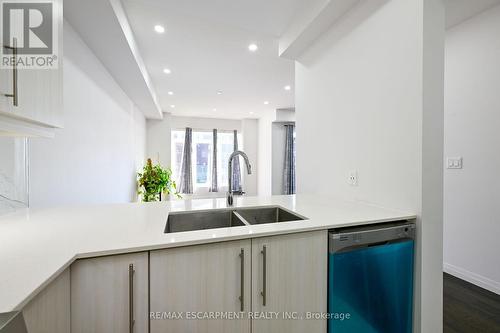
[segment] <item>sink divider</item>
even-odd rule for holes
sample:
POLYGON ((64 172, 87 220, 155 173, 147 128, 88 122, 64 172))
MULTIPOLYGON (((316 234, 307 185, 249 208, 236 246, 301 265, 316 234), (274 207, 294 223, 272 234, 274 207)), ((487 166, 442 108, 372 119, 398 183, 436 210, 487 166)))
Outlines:
POLYGON ((247 226, 251 226, 251 224, 244 218, 235 210, 233 210, 232 213, 238 218, 247 226))

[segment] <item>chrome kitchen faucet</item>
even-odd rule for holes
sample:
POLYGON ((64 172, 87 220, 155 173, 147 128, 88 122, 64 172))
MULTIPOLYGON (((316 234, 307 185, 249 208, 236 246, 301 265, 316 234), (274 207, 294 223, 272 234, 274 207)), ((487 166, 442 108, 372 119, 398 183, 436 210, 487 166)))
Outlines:
MULTIPOLYGON (((232 153, 229 158, 228 165, 228 185, 227 202, 228 206, 233 206, 233 191, 232 187, 233 173, 233 160, 234 158, 239 156, 240 155, 242 156, 245 162, 248 174, 252 174, 251 167, 251 166, 249 162, 248 156, 242 151, 237 150, 232 153)), ((241 193, 245 193, 242 190, 241 193)))

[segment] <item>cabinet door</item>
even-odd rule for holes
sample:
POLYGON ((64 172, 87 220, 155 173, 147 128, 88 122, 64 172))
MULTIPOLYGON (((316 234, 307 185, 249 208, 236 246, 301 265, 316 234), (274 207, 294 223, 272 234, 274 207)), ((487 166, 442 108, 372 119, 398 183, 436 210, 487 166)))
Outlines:
POLYGON ((78 260, 71 267, 71 333, 123 333, 127 332, 144 333, 148 332, 148 253, 130 254, 78 260))
POLYGON ((12 89, 12 70, 7 69, 3 68, 0 68, 0 114, 12 114, 13 110, 12 99, 4 95, 6 94, 10 94, 12 89))
POLYGON ((251 249, 251 240, 243 240, 163 250, 151 252, 150 257, 150 270, 151 274, 150 291, 150 301, 152 313, 159 312, 163 318, 157 317, 151 319, 151 333, 158 333, 201 332, 206 333, 250 333, 250 321, 247 316, 236 319, 190 319, 186 317, 192 313, 199 313, 203 315, 217 312, 230 314, 250 311, 251 299, 250 291, 251 249), (182 319, 167 318, 164 316, 178 311, 183 315, 182 319), (240 299, 243 295, 243 309, 240 299))
POLYGON ((24 69, 20 66, 17 70, 17 87, 18 105, 14 107, 12 98, 5 97, 4 94, 13 94, 13 80, 12 69, 0 69, 0 103, 0 114, 10 116, 14 118, 52 127, 62 127, 63 97, 63 68, 63 0, 51 0, 54 6, 54 15, 53 19, 57 20, 58 32, 57 30, 58 44, 58 57, 59 65, 57 69, 24 69))
POLYGON ((35 69, 20 69, 18 73, 18 106, 12 106, 9 111, 14 117, 24 119, 52 127, 62 127, 62 107, 61 70, 35 69))
POLYGON ((326 333, 326 320, 306 320, 306 313, 327 313, 327 260, 328 246, 327 231, 319 231, 253 239, 252 244, 252 307, 254 312, 277 313, 278 318, 268 319, 254 319, 252 326, 255 333, 273 333, 277 332, 298 333, 326 333))
POLYGON ((33 333, 66 333, 70 332, 70 273, 68 268, 44 289, 32 300, 24 307, 23 314, 28 332, 33 333))

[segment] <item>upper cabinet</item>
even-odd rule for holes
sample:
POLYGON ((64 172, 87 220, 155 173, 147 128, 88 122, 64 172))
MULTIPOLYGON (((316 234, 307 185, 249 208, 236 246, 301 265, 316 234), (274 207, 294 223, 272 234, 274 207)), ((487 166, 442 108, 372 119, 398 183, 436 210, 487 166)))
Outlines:
POLYGON ((52 0, 52 3, 14 3, 15 8, 3 7, 4 16, 9 18, 10 27, 20 27, 17 29, 11 28, 9 40, 3 41, 1 55, 3 64, 0 70, 0 134, 50 136, 50 129, 63 126, 63 0, 52 0), (34 14, 28 18, 37 22, 25 22, 20 14, 28 10, 34 14), (41 28, 25 28, 26 24, 41 28), (11 61, 9 66, 5 66, 5 60, 11 61), (45 29, 44 25, 48 25, 51 29, 45 29), (35 6, 29 8, 25 6, 35 6))

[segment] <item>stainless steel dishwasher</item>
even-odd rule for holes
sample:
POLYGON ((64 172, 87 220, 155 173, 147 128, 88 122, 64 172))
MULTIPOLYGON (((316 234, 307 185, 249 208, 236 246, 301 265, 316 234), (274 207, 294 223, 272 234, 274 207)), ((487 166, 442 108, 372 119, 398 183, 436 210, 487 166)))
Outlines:
POLYGON ((415 224, 407 221, 401 221, 367 226, 337 229, 330 231, 329 236, 328 319, 328 333, 351 333, 355 332, 372 333, 412 333, 413 288, 415 224))

